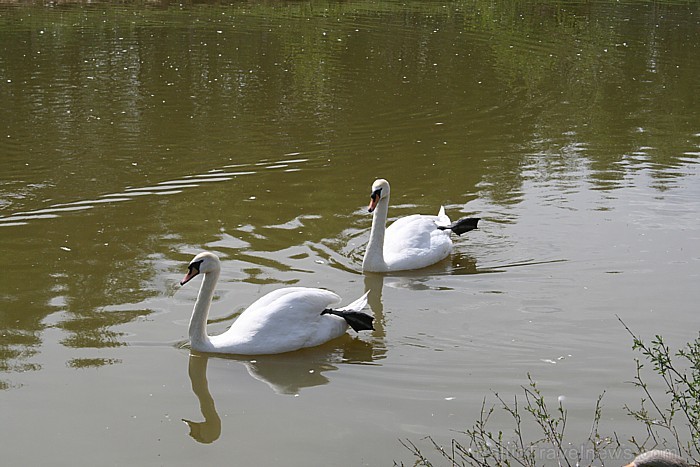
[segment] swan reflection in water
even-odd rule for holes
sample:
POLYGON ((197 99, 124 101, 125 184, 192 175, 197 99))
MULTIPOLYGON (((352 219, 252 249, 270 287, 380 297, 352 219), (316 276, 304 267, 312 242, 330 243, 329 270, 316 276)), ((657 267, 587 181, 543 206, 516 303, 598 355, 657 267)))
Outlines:
POLYGON ((200 403, 200 410, 204 418, 204 422, 197 422, 185 419, 181 419, 189 426, 190 431, 189 435, 198 442, 206 444, 212 443, 219 438, 221 431, 221 420, 217 412, 213 398, 209 392, 206 374, 208 357, 195 354, 191 354, 189 360, 188 371, 193 391, 200 403))
POLYGON ((368 304, 375 318, 374 324, 375 330, 373 335, 380 335, 384 337, 384 317, 382 301, 382 296, 385 286, 394 289, 426 290, 430 289, 439 290, 442 286, 434 280, 443 276, 459 276, 493 272, 489 270, 479 270, 475 259, 468 255, 454 252, 450 260, 426 267, 418 271, 402 271, 391 273, 364 273, 364 283, 365 291, 369 291, 368 297, 368 304))
MULTIPOLYGON (((331 380, 323 373, 337 370, 340 363, 370 363, 383 357, 384 350, 375 348, 373 344, 346 335, 322 346, 282 354, 251 357, 216 355, 219 359, 223 358, 237 361, 244 365, 248 372, 253 378, 266 384, 277 394, 286 395, 298 395, 303 388, 328 384, 331 380), (375 354, 379 349, 379 355, 375 354)), ((210 355, 192 351, 189 358, 188 372, 193 391, 198 400, 204 421, 198 422, 182 418, 189 427, 189 435, 198 442, 208 444, 217 440, 221 434, 221 420, 216 409, 214 400, 209 390, 207 378, 207 367, 210 355)))

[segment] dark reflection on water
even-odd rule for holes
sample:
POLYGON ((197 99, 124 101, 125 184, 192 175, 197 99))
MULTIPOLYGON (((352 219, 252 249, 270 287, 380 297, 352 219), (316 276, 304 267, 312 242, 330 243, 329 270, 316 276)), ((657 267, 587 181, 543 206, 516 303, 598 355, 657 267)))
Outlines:
MULTIPOLYGON (((397 205, 429 213, 443 203, 456 211, 482 212, 486 221, 449 261, 422 274, 459 275, 483 271, 469 245, 483 243, 486 252, 506 245, 502 225, 519 223, 526 190, 534 190, 542 204, 564 205, 567 197, 592 189, 615 195, 616 190, 633 187, 638 173, 648 174, 650 195, 674 189, 700 156, 700 47, 699 6, 692 4, 597 2, 556 4, 474 1, 446 3, 332 3, 319 9, 308 3, 158 3, 154 6, 97 4, 0 5, 0 213, 0 252, 12 269, 2 280, 0 371, 38 370, 43 332, 52 327, 63 331, 62 346, 95 349, 124 345, 123 335, 115 328, 152 312, 144 303, 165 293, 163 276, 175 266, 174 252, 222 244, 243 266, 238 281, 257 284, 295 283, 298 275, 319 272, 317 261, 329 263, 335 274, 356 275, 370 218, 358 210, 366 204, 367 188, 376 176, 386 176, 398 188, 397 205)), ((507 264, 535 258, 499 259, 488 264, 507 264)), ((406 285, 420 287, 420 276, 406 285)))
MULTIPOLYGON (((211 355, 217 358, 224 358, 241 362, 246 368, 251 377, 265 384, 276 393, 286 395, 298 395, 302 389, 327 384, 331 381, 324 373, 337 370, 337 366, 343 364, 371 363, 383 358, 384 350, 379 347, 375 350, 374 343, 347 336, 344 336, 332 342, 316 347, 277 355, 245 356, 211 355)), ((210 358, 207 354, 193 353, 204 358, 210 358)))
POLYGON ((201 422, 196 422, 191 420, 181 419, 189 426, 190 432, 190 436, 198 442, 208 444, 214 442, 220 437, 221 431, 221 420, 216 409, 214 400, 209 390, 207 378, 207 369, 208 357, 206 356, 192 354, 189 359, 188 372, 191 383, 192 389, 199 402, 201 413, 205 420, 201 422))
MULTIPOLYGON (((383 357, 376 353, 372 344, 358 339, 353 339, 346 336, 331 343, 314 348, 278 355, 257 356, 253 358, 216 355, 215 358, 225 358, 237 361, 243 364, 251 377, 265 384, 277 394, 286 395, 298 395, 302 389, 327 384, 331 381, 324 373, 338 370, 338 365, 370 363, 383 357)), ((208 444, 220 438, 222 427, 221 419, 216 409, 215 401, 209 389, 207 378, 207 365, 210 355, 192 352, 189 359, 188 372, 193 391, 199 402, 201 414, 205 421, 199 422, 183 419, 190 429, 189 435, 198 442, 208 444)))

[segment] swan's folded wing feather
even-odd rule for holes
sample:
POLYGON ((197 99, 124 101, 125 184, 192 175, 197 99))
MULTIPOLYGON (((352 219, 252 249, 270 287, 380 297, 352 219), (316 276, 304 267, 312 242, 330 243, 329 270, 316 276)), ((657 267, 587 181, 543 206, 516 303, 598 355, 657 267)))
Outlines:
MULTIPOLYGON (((243 353, 279 353, 294 350, 308 346, 310 340, 315 341, 322 321, 321 314, 324 309, 340 302, 340 297, 332 292, 321 289, 292 287, 276 290, 266 295, 254 303, 239 316, 227 332, 211 339, 218 339, 223 346, 230 340, 236 343, 243 353)), ((345 328, 340 324, 339 333, 344 332, 345 328)))
POLYGON ((437 216, 413 215, 400 219, 386 229, 384 247, 384 258, 390 270, 418 269, 435 263, 445 258, 453 250, 449 232, 437 229, 437 216))
POLYGON ((338 309, 338 311, 356 311, 358 312, 365 308, 368 302, 368 296, 371 291, 368 290, 360 297, 354 301, 347 305, 338 309))
POLYGON ((386 229, 384 246, 385 254, 389 254, 396 253, 410 249, 430 249, 432 241, 431 236, 434 232, 438 231, 436 222, 437 216, 415 215, 400 218, 386 229))
POLYGON ((444 206, 441 206, 438 214, 435 219, 435 224, 438 226, 447 226, 451 224, 451 220, 445 211, 444 206))
POLYGON ((244 313, 258 313, 258 310, 264 310, 283 299, 298 299, 312 304, 317 303, 324 308, 333 305, 340 303, 340 297, 333 292, 321 289, 301 287, 285 287, 270 292, 257 300, 246 309, 244 313))

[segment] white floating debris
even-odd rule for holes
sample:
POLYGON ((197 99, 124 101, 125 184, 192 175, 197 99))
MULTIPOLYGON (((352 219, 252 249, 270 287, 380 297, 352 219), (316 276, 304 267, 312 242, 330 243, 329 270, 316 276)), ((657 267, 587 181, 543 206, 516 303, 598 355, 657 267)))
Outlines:
POLYGON ((62 246, 59 248, 65 251, 70 251, 72 250, 68 247, 62 246))

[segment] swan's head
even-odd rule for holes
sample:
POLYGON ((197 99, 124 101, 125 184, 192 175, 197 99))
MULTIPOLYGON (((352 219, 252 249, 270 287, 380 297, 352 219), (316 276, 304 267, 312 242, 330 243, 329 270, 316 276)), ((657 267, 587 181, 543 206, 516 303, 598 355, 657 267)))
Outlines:
POLYGON ((379 202, 383 198, 388 198, 390 193, 390 187, 388 181, 384 179, 378 179, 372 184, 371 199, 368 208, 368 210, 370 213, 374 211, 379 202))
POLYGON ((221 429, 221 424, 211 423, 210 421, 198 422, 182 419, 189 427, 190 431, 189 435, 194 439, 200 443, 209 444, 215 441, 220 437, 221 429))
POLYGON ((220 260, 216 255, 210 252, 202 252, 195 256, 188 266, 188 272, 179 284, 184 285, 200 273, 206 274, 211 272, 220 270, 220 260))

